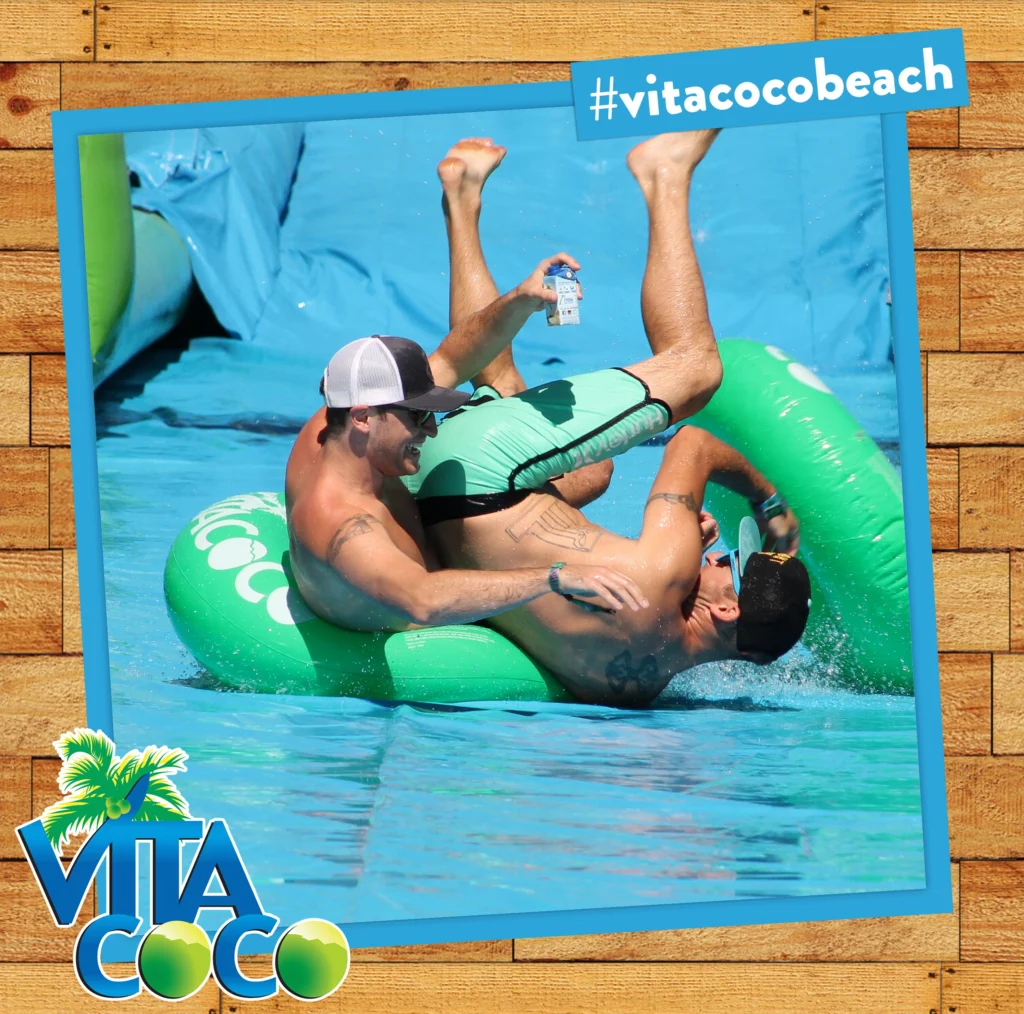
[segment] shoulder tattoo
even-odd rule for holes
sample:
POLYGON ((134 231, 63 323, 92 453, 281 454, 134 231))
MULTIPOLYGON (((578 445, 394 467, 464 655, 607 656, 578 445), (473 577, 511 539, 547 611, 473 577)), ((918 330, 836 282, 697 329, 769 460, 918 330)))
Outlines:
POLYGON ((616 656, 607 664, 605 674, 610 688, 616 695, 622 695, 632 684, 639 693, 649 692, 650 688, 659 682, 659 673, 656 657, 652 654, 636 660, 628 649, 616 656))
POLYGON ((682 505, 695 514, 699 514, 699 508, 692 494, 690 493, 679 494, 675 493, 658 493, 652 495, 647 502, 648 505, 657 500, 663 500, 672 505, 682 505))
POLYGON ((342 546, 351 540, 370 533, 375 525, 380 525, 379 520, 367 513, 359 513, 348 519, 335 531, 328 545, 327 561, 333 565, 342 546))

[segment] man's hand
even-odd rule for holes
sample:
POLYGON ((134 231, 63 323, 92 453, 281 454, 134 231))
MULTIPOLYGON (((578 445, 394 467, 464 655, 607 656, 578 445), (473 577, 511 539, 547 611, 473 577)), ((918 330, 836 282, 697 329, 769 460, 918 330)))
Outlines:
POLYGON ((699 516, 699 522, 701 533, 702 547, 705 551, 718 540, 720 533, 718 522, 708 511, 701 510, 699 516))
POLYGON ((797 518, 790 509, 785 512, 766 521, 758 516, 756 520, 761 534, 766 537, 765 550, 795 555, 798 551, 800 542, 799 537, 799 524, 797 518))
MULTIPOLYGON (((512 295, 528 306, 531 312, 543 309, 547 304, 557 302, 557 296, 554 290, 544 288, 543 281, 548 268, 554 265, 566 264, 575 271, 580 271, 580 264, 569 255, 563 252, 543 260, 526 279, 512 290, 512 295)), ((582 300, 583 294, 581 285, 577 280, 577 298, 582 300)))
POLYGON ((580 597, 592 597, 602 599, 611 610, 617 612, 625 605, 634 611, 648 607, 649 603, 635 582, 631 579, 610 567, 583 565, 568 565, 558 569, 556 583, 560 593, 580 597))

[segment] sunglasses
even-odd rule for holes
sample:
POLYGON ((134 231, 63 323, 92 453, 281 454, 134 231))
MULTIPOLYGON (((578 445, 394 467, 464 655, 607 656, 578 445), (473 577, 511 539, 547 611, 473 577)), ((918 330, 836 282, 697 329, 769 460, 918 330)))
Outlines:
POLYGON ((740 552, 738 549, 722 555, 714 562, 719 566, 729 565, 734 589, 738 597, 740 592, 742 581, 742 576, 740 568, 740 552))
POLYGON ((385 405, 383 406, 378 406, 378 411, 388 410, 392 411, 399 410, 409 414, 414 424, 419 428, 424 428, 433 420, 434 414, 434 410, 420 410, 398 405, 385 405))

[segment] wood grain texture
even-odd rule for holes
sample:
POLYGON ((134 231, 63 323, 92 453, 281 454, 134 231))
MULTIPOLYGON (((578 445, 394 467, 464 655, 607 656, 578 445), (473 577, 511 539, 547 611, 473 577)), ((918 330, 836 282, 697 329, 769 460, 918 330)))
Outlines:
POLYGON ((664 0, 565 0, 558 7, 559 23, 573 26, 568 32, 542 28, 552 15, 544 0, 467 0, 459 4, 421 0, 390 0, 385 9, 369 0, 292 0, 286 5, 259 0, 219 0, 214 5, 200 0, 130 0, 110 0, 97 9, 97 56, 99 60, 299 61, 346 60, 489 62, 493 61, 558 62, 807 40, 813 39, 814 14, 803 0, 765 0, 756 10, 742 0, 694 0, 685 4, 664 0))
POLYGON ((569 63, 358 62, 314 63, 249 62, 230 64, 192 63, 115 63, 75 64, 64 67, 62 77, 63 108, 70 109, 267 98, 458 87, 570 80, 569 63))
POLYGON ((992 683, 993 714, 992 741, 993 752, 998 755, 1013 754, 1024 754, 1024 655, 998 654, 993 656, 992 683))
POLYGON ((23 858, 23 853, 14 830, 19 825, 31 819, 31 758, 7 755, 0 755, 0 860, 23 858))
POLYGON ((1024 553, 1011 553, 1010 578, 1010 650, 1016 652, 1024 652, 1024 553))
POLYGON ((927 448, 927 459, 928 484, 930 507, 932 545, 934 549, 956 549, 959 543, 959 521, 958 514, 959 492, 959 451, 955 448, 927 448))
POLYGON ((959 874, 957 863, 952 868, 954 913, 925 916, 827 921, 757 926, 703 928, 699 929, 515 940, 515 961, 685 961, 750 962, 791 961, 803 962, 870 961, 882 955, 893 961, 951 961, 958 956, 958 918, 959 874))
POLYGON ((58 254, 50 251, 0 251, 0 353, 62 353, 64 349, 58 254))
POLYGON ((0 355, 0 445, 28 445, 30 432, 30 361, 28 356, 0 355))
MULTIPOLYGON (((76 980, 71 964, 49 964, 41 963, 0 964, 0 995, 8 1005, 6 1009, 19 1014, 104 1014, 111 1010, 111 1001, 99 999, 85 992, 76 980)), ((172 1009, 177 1014, 220 1014, 220 995, 212 978, 195 996, 176 1003, 172 1009)), ((134 1014, 166 1014, 169 1003, 144 992, 139 996, 121 1005, 134 1014)), ((114 977, 126 977, 132 973, 130 966, 108 965, 108 973, 114 977)), ((295 1011, 309 1009, 299 1001, 294 1001, 295 1011)), ((320 1009, 328 1009, 321 1002, 320 1009)))
POLYGON ((995 148, 1010 147, 1024 147, 1024 63, 969 63, 967 67, 971 104, 960 110, 960 146, 965 147, 995 148))
POLYGON ((951 854, 954 859, 973 859, 1019 858, 1024 855, 1024 758, 970 757, 958 757, 946 759, 947 793, 949 812, 951 854))
POLYGON ((52 153, 47 151, 17 150, 0 150, 0 179, 4 180, 0 192, 0 249, 41 250, 55 250, 57 245, 55 196, 52 153))
POLYGON ((992 682, 992 657, 987 654, 942 654, 939 659, 944 747, 946 755, 987 755, 991 752, 993 699, 992 682))
POLYGON ((31 403, 32 407, 31 428, 31 441, 33 445, 67 445, 70 441, 67 400, 65 363, 64 356, 31 356, 31 403))
POLYGON ((913 148, 935 148, 956 147, 958 143, 959 127, 959 110, 955 108, 915 111, 907 113, 908 147, 913 148))
POLYGON ((816 35, 820 39, 929 30, 943 28, 963 28, 967 60, 1016 60, 1024 49, 1024 10, 1016 0, 988 0, 983 4, 971 4, 958 0, 828 0, 816 3, 816 35))
MULTIPOLYGON (((53 742, 65 731, 86 724, 83 665, 81 656, 0 656, 0 696, 5 706, 0 712, 0 754, 13 754, 23 756, 48 756, 54 753, 53 742)), ((59 609, 54 609, 48 622, 56 626, 58 637, 62 634, 59 609)))
POLYGON ((60 652, 62 643, 61 619, 62 601, 62 562, 60 553, 49 551, 0 551, 0 652, 39 653, 60 652))
POLYGON ((96 914, 95 891, 90 889, 74 927, 62 928, 56 927, 27 861, 0 862, 0 962, 71 962, 75 939, 82 927, 96 914))
POLYGON ((910 152, 911 180, 915 245, 925 249, 1008 249, 1024 247, 1024 206, 1018 199, 1024 184, 1024 150, 935 150, 921 149, 910 152))
POLYGON ((966 447, 960 450, 960 537, 962 546, 970 548, 1024 548, 1024 448, 1004 447, 966 447))
POLYGON ((0 549, 25 548, 46 548, 49 544, 48 505, 49 497, 49 455, 45 448, 27 448, 0 448, 0 549))
POLYGON ((82 653, 82 643, 81 618, 80 612, 77 551, 73 550, 64 550, 62 555, 63 563, 63 586, 62 645, 63 653, 82 653))
POLYGON ((1009 638, 1009 553, 977 553, 971 554, 940 552, 933 555, 936 607, 939 650, 971 652, 988 651, 1007 651, 1009 638))
POLYGON ((961 891, 961 959, 965 961, 1024 961, 1024 862, 1003 861, 999 862, 968 862, 962 864, 961 891))
POLYGON ((92 4, 78 0, 0 0, 0 24, 4 27, 0 38, 0 61, 65 60, 92 60, 94 27, 92 4))
POLYGON ((62 447, 52 447, 48 449, 49 461, 49 548, 69 548, 75 546, 74 507, 70 448, 62 447))
POLYGON ((359 948, 352 951, 352 961, 359 962, 511 962, 513 958, 513 940, 499 940, 399 947, 359 948))
POLYGON ((941 982, 943 1001, 942 1012, 949 1011, 953 1014, 1010 1014, 1024 1009, 1024 966, 1007 964, 963 964, 943 966, 941 982))
POLYGON ((1024 412, 1020 411, 1021 393, 1024 388, 1024 356, 996 354, 928 353, 928 443, 953 445, 982 444, 1024 444, 1024 412))
MULTIPOLYGON (((731 1014, 766 1008, 786 1014, 838 1012, 928 1012, 937 1006, 939 994, 938 964, 866 964, 548 964, 517 962, 429 965, 354 963, 342 989, 319 1005, 325 1011, 366 1012, 386 1010, 388 1014, 421 1014, 428 1011, 452 1014, 569 1014, 597 1010, 611 1014, 662 1014, 666 1011, 712 1011, 731 1014)), ((297 1006, 278 997, 263 1002, 232 1002, 239 1014, 261 1011, 297 1010, 297 1006)))
POLYGON ((922 351, 956 351, 959 346, 960 296, 959 291, 960 254, 955 251, 920 251, 915 254, 920 344, 922 351))
POLYGON ((1024 329, 1020 326, 1024 313, 1024 251, 966 251, 961 256, 960 295, 961 306, 960 349, 969 352, 1024 352, 1024 329))
POLYGON ((49 114, 60 107, 60 67, 53 64, 0 64, 0 148, 51 148, 51 138, 49 114))

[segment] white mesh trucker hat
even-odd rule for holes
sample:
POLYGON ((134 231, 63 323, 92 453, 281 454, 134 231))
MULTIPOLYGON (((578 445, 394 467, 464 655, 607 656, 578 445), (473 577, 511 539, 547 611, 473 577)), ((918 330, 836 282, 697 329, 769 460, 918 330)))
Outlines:
POLYGON ((328 408, 350 408, 355 405, 380 406, 389 405, 436 412, 449 412, 465 403, 471 395, 436 385, 426 354, 417 343, 401 337, 374 335, 347 343, 332 358, 324 371, 321 390, 328 408))

